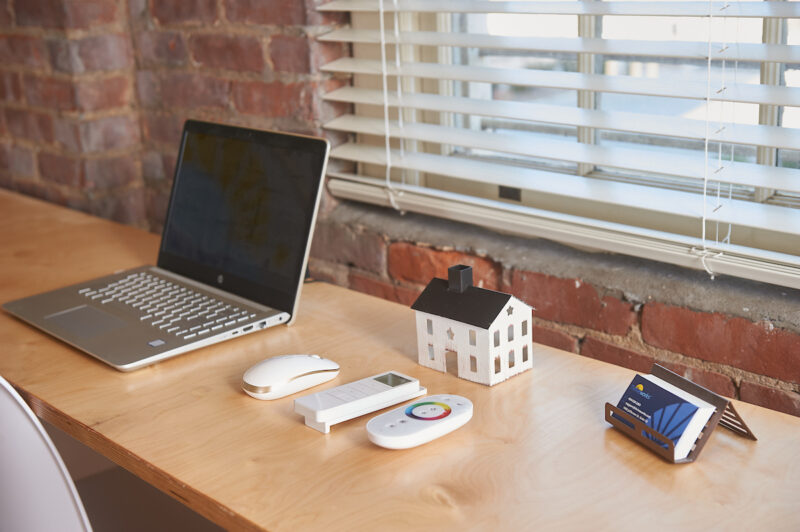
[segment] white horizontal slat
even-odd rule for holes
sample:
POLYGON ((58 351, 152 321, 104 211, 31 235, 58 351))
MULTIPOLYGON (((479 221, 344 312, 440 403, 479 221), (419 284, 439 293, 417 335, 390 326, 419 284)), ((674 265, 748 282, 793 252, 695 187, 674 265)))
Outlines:
MULTIPOLYGON (((501 50, 523 50, 539 52, 584 53, 627 56, 664 57, 706 60, 708 56, 708 42, 683 42, 597 39, 593 38, 550 38, 520 37, 452 32, 402 32, 399 43, 413 45, 466 47, 501 50)), ((724 46, 719 43, 711 43, 712 60, 781 62, 786 63, 800 63, 800 46, 742 43, 724 46)), ((380 44, 380 32, 376 30, 339 29, 320 36, 319 41, 380 44)), ((396 43, 396 36, 390 32, 384 36, 387 44, 396 43)))
MULTIPOLYGON (((429 124, 407 123, 401 128, 393 121, 390 125, 390 136, 434 143, 443 143, 504 153, 613 167, 626 170, 659 174, 702 180, 704 164, 702 157, 683 156, 644 148, 636 149, 600 146, 567 141, 533 138, 524 134, 512 135, 446 127, 429 124)), ((783 191, 800 193, 800 170, 745 163, 726 163, 724 169, 709 177, 716 181, 740 185, 775 189, 783 191)), ((326 124, 325 128, 364 134, 384 136, 384 120, 348 115, 343 115, 326 124)))
MULTIPOLYGON (((508 69, 428 63, 406 63, 401 65, 400 76, 439 79, 443 79, 553 88, 694 99, 704 100, 706 96, 706 84, 698 82, 677 82, 668 84, 660 80, 568 72, 559 72, 522 69, 508 69)), ((766 85, 740 84, 729 84, 723 92, 711 92, 711 100, 778 105, 800 106, 800 88, 766 85)), ((347 58, 342 58, 322 66, 322 71, 331 72, 382 75, 381 61, 347 58)), ((387 68, 388 75, 394 75, 398 72, 394 63, 388 63, 387 68)))
MULTIPOLYGON (((651 211, 701 219, 703 212, 703 197, 691 193, 661 189, 611 181, 600 180, 514 166, 428 154, 406 152, 402 156, 398 150, 393 150, 391 163, 393 167, 427 172, 467 180, 506 186, 606 204, 611 207, 615 205, 628 207, 633 206, 651 211)), ((737 200, 727 200, 725 207, 714 212, 711 203, 713 198, 708 198, 707 220, 740 226, 760 228, 790 234, 796 234, 800 225, 800 211, 788 208, 737 200)), ((383 148, 347 143, 333 149, 330 156, 346 160, 381 165, 386 165, 386 154, 383 148)))
MULTIPOLYGON (((706 134, 706 126, 704 121, 661 115, 648 115, 626 112, 614 112, 502 100, 479 100, 467 98, 418 93, 403 94, 401 103, 395 92, 389 91, 389 106, 425 110, 458 113, 500 118, 648 134, 703 140, 706 134)), ((800 145, 800 130, 775 126, 745 125, 727 124, 721 132, 713 128, 709 131, 709 141, 729 143, 766 146, 784 149, 797 149, 800 145)), ((383 106, 383 95, 382 91, 351 87, 344 87, 324 95, 325 100, 359 104, 383 106)))
MULTIPOLYGON (((524 1, 457 0, 397 0, 397 8, 393 0, 383 0, 383 7, 386 12, 421 12, 535 14, 600 15, 631 16, 680 16, 707 17, 710 9, 713 17, 737 17, 800 18, 800 7, 794 2, 763 1, 709 2, 698 1, 676 2, 614 2, 579 1, 573 2, 524 1)), ((336 0, 318 7, 319 11, 375 12, 379 10, 379 0, 336 0)))
MULTIPOLYGON (((660 261, 700 270, 705 269, 699 252, 704 244, 700 239, 543 210, 438 190, 404 185, 394 199, 397 207, 405 211, 422 213, 490 228, 499 232, 527 237, 539 237, 606 252, 621 253, 660 261)), ((716 246, 711 244, 705 263, 713 272, 796 288, 800 288, 800 257, 732 245, 716 246)), ((333 196, 391 207, 383 181, 339 172, 331 172, 328 187, 333 196)))

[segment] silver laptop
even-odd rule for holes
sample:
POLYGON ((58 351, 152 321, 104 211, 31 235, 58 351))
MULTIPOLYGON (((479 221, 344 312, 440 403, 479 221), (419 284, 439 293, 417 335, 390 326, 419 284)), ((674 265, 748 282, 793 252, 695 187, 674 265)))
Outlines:
POLYGON ((295 319, 329 150, 328 142, 324 139, 192 121, 185 122, 172 191, 156 266, 144 266, 57 290, 6 303, 2 307, 11 314, 122 371, 130 371, 200 347, 281 324, 289 324, 295 319))

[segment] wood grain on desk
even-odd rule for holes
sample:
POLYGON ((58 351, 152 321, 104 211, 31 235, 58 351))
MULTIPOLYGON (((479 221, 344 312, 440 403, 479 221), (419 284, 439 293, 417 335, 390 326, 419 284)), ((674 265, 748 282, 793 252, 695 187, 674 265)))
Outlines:
MULTIPOLYGON (((416 365, 414 319, 409 308, 323 283, 305 285, 297 324, 230 340, 129 374, 118 372, 4 314, 0 314, 0 373, 21 390, 40 416, 224 527, 277 530, 472 529, 524 530, 541 529, 758 529, 800 530, 800 419, 744 403, 735 406, 760 440, 752 443, 718 427, 695 464, 671 466, 609 427, 603 419, 603 404, 617 401, 634 372, 536 344, 533 369, 491 389, 416 365), (340 363, 340 376, 316 391, 392 369, 418 377, 430 393, 455 393, 473 400, 475 417, 460 430, 420 448, 390 452, 369 443, 365 432, 366 416, 334 426, 328 436, 306 427, 292 408, 293 397, 261 402, 244 395, 239 386, 244 370, 269 355, 317 352, 340 363)), ((156 260, 158 236, 0 191, 0 300, 6 301, 156 260)))

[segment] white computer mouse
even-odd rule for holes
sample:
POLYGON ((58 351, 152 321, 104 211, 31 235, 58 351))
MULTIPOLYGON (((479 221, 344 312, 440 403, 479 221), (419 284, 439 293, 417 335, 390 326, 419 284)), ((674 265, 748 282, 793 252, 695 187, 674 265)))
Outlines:
POLYGON ((242 388, 249 395, 257 399, 268 400, 277 399, 323 383, 337 377, 340 368, 338 364, 330 360, 314 354, 293 354, 272 357, 255 364, 244 373, 242 381, 242 388))

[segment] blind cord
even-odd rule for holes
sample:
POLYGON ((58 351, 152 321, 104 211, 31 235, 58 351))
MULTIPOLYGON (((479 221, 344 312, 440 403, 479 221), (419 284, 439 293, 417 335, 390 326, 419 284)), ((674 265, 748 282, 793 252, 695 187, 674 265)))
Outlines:
MULTIPOLYGON (((710 113, 711 99, 712 56, 713 6, 713 1, 709 0, 708 5, 707 61, 707 76, 705 106, 705 132, 704 147, 703 200, 701 236, 702 244, 702 249, 691 248, 690 252, 700 255, 701 264, 713 281, 716 275, 707 262, 708 257, 715 258, 721 256, 723 252, 713 252, 708 249, 707 244, 708 198, 709 170, 710 113)), ((722 141, 718 140, 718 164, 714 172, 715 176, 726 168, 722 165, 722 141)), ((727 90, 725 83, 725 62, 723 57, 721 80, 721 86, 714 94, 721 94, 727 90)), ((721 184, 718 180, 717 193, 717 204, 712 212, 716 212, 723 207, 720 201, 721 184)), ((717 132, 721 132, 726 128, 722 122, 724 102, 720 101, 720 126, 717 132)), ((716 228, 715 243, 719 245, 719 223, 717 219, 716 228)), ((728 8, 731 4, 727 3, 720 8, 721 12, 728 8)), ((720 54, 727 49, 727 45, 723 43, 720 54)), ((728 236, 730 235, 730 225, 728 236)))
MULTIPOLYGON (((397 200, 398 191, 396 191, 391 181, 391 176, 392 162, 389 111, 388 84, 388 71, 386 53, 386 37, 384 15, 384 0, 379 0, 379 15, 381 62, 381 71, 383 100, 384 122, 385 156, 386 160, 385 187, 388 200, 393 208, 399 212, 403 212, 398 205, 397 200)), ((398 70, 396 74, 399 80, 399 64, 398 70)))

